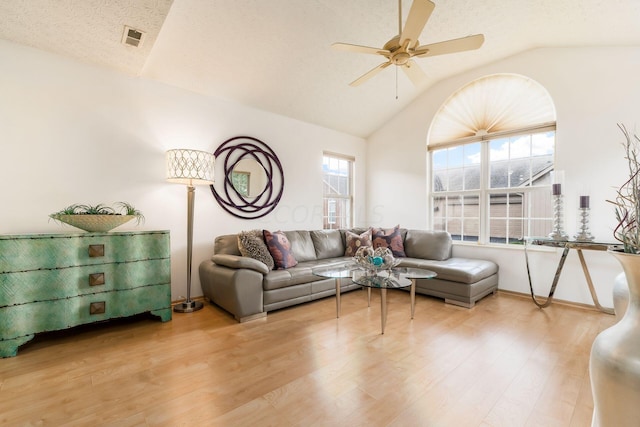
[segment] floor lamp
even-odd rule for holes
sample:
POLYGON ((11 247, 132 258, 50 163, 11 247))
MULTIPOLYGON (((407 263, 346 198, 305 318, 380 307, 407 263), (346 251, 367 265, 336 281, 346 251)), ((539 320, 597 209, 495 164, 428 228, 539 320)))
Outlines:
POLYGON ((198 301, 191 301, 191 282, 192 260, 193 232, 193 217, 195 194, 195 189, 194 185, 208 185, 213 184, 214 170, 214 157, 212 153, 202 151, 186 149, 173 149, 166 152, 167 166, 167 181, 187 185, 187 208, 188 212, 187 223, 187 295, 185 301, 174 306, 174 312, 188 313, 199 310, 203 308, 203 303, 198 301))

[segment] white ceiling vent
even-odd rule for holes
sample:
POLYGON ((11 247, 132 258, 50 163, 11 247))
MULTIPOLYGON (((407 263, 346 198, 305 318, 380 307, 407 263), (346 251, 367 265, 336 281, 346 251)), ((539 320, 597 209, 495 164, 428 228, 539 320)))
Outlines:
POLYGON ((129 46, 137 47, 141 47, 144 40, 145 32, 141 31, 125 25, 122 39, 122 43, 129 46))

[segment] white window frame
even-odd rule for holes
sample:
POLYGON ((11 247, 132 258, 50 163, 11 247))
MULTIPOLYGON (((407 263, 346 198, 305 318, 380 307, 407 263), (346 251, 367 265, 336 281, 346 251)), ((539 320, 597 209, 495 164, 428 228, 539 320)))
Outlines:
MULTIPOLYGON (((490 195, 498 194, 529 193, 543 189, 550 189, 551 185, 542 185, 522 187, 490 188, 490 155, 489 151, 491 141, 502 138, 522 136, 551 131, 556 132, 555 122, 504 132, 498 132, 464 138, 448 143, 442 143, 432 147, 428 147, 428 177, 427 181, 429 197, 427 202, 429 215, 428 222, 433 230, 435 225, 434 216, 434 198, 449 196, 454 197, 479 196, 479 224, 478 241, 473 243, 482 245, 489 244, 503 246, 515 246, 508 241, 508 233, 505 243, 490 242, 490 195), (442 191, 438 192, 433 191, 434 178, 433 151, 469 144, 479 141, 481 145, 480 180, 480 188, 471 190, 442 191)), ((531 204, 528 205, 528 212, 524 213, 522 218, 526 223, 527 230, 531 228, 531 221, 538 219, 531 216, 531 204)), ((463 224, 461 224, 461 240, 454 240, 455 243, 472 243, 464 239, 464 231, 463 224)), ((554 146, 554 168, 556 149, 554 146)), ((544 220, 551 219, 545 217, 544 220)))
POLYGON ((337 206, 336 200, 346 201, 348 212, 345 216, 341 215, 340 218, 344 218, 345 222, 341 228, 352 228, 354 220, 354 207, 355 203, 354 196, 354 182, 355 158, 350 156, 329 152, 323 152, 323 165, 325 158, 329 158, 348 162, 348 194, 324 194, 325 183, 324 181, 325 171, 322 172, 323 182, 323 215, 322 219, 323 223, 323 227, 327 224, 331 225, 338 223, 337 206), (334 208, 332 213, 328 205, 333 204, 334 208))

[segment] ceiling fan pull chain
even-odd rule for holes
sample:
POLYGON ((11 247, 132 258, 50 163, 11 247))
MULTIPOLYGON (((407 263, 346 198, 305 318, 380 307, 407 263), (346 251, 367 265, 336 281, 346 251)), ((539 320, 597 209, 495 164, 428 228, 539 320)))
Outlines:
POLYGON ((396 67, 395 70, 395 82, 396 100, 398 100, 398 67, 396 67))

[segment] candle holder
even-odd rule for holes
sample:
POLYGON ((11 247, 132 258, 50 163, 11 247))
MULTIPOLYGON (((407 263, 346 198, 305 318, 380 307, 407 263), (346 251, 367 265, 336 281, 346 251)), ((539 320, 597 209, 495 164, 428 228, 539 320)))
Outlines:
POLYGON ((563 229, 563 197, 559 190, 559 187, 555 188, 554 186, 553 196, 553 225, 552 232, 548 236, 549 238, 560 241, 567 241, 569 238, 567 233, 563 229))
POLYGON ((594 240, 594 236, 590 233, 589 228, 589 224, 590 208, 579 208, 578 218, 579 222, 579 232, 574 236, 576 241, 585 242, 590 242, 594 240))
POLYGON ((574 237, 576 241, 585 242, 590 242, 594 240, 594 236, 590 234, 589 227, 589 219, 590 215, 589 200, 589 196, 580 196, 580 203, 578 213, 579 231, 574 237))

